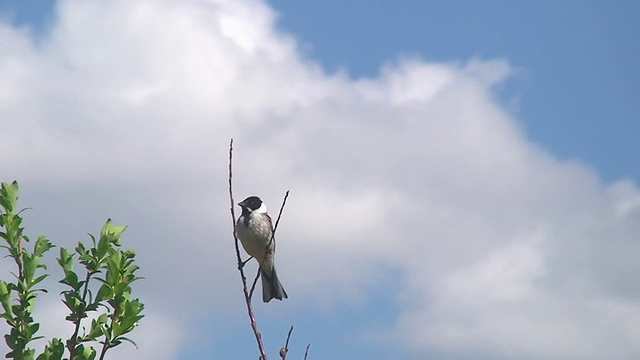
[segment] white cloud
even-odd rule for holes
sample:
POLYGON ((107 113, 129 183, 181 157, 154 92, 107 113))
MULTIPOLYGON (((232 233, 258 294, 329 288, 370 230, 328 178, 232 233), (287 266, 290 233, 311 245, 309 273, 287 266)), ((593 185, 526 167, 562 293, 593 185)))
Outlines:
POLYGON ((291 298, 275 311, 309 312, 351 301, 365 303, 379 292, 390 268, 399 272, 396 325, 386 330, 399 345, 419 357, 435 352, 463 358, 471 353, 491 358, 633 358, 640 354, 636 341, 640 326, 637 275, 640 192, 630 181, 607 185, 586 165, 558 160, 528 140, 514 119, 495 100, 491 90, 513 71, 504 60, 440 64, 410 58, 387 64, 378 77, 353 80, 342 74, 325 74, 318 65, 300 55, 293 38, 273 29, 277 17, 264 3, 253 1, 122 1, 102 2, 62 1, 51 33, 37 46, 27 32, 0 25, 0 103, 2 134, 0 165, 4 182, 16 178, 22 182, 24 204, 38 210, 37 217, 49 217, 41 231, 70 245, 110 216, 130 225, 127 235, 138 252, 145 278, 140 296, 154 299, 138 336, 146 358, 172 358, 178 345, 168 339, 188 339, 196 330, 188 324, 206 311, 215 316, 242 312, 238 297, 226 193, 226 157, 229 138, 235 137, 235 175, 236 197, 259 193, 275 216, 285 189, 292 191, 278 235, 278 268, 291 298), (60 228, 59 223, 86 225, 88 229, 60 228))

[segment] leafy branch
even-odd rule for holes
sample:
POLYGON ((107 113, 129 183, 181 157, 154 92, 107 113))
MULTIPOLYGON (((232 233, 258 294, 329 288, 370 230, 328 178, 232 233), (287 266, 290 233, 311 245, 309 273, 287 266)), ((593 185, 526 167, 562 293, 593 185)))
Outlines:
POLYGON ((0 227, 5 229, 0 236, 8 244, 0 246, 9 252, 8 257, 14 260, 17 268, 17 273, 11 272, 16 282, 7 282, 0 279, 0 301, 3 311, 0 315, 10 327, 10 333, 5 335, 5 341, 11 351, 6 354, 6 358, 23 359, 34 359, 35 350, 29 347, 29 343, 42 337, 35 335, 41 326, 33 320, 32 314, 38 293, 47 291, 35 287, 49 275, 45 274, 36 276, 40 269, 46 269, 46 265, 40 263, 41 257, 54 246, 43 236, 38 237, 31 252, 23 246, 31 240, 23 234, 21 211, 17 211, 18 187, 17 181, 10 184, 1 183, 0 192, 0 206, 4 209, 0 214, 0 227))
POLYGON ((16 282, 0 281, 0 302, 2 306, 0 317, 6 321, 10 328, 10 333, 5 335, 5 340, 11 351, 4 357, 23 360, 85 360, 104 359, 108 350, 125 342, 135 343, 126 336, 137 327, 139 321, 145 316, 141 314, 144 306, 138 299, 131 299, 131 284, 140 279, 135 273, 140 268, 134 263, 135 255, 134 250, 121 250, 120 238, 127 226, 115 226, 109 219, 102 229, 98 240, 90 234, 91 242, 89 247, 80 241, 73 252, 61 247, 58 262, 64 273, 64 278, 59 282, 69 287, 61 293, 63 302, 70 312, 66 319, 74 325, 73 334, 65 341, 57 337, 49 341, 41 354, 35 357, 35 351, 29 344, 43 336, 35 336, 40 326, 32 317, 37 294, 46 290, 35 287, 50 275, 38 270, 48 270, 41 260, 44 254, 55 246, 44 236, 38 237, 31 251, 23 246, 31 240, 23 234, 21 211, 17 211, 18 185, 15 181, 11 184, 2 183, 0 190, 0 229, 4 229, 0 235, 7 245, 0 246, 8 251, 8 256, 16 262, 17 273, 12 273, 16 282), (83 266, 82 281, 74 269, 76 262, 83 266), (88 331, 85 326, 89 316, 93 316, 88 331))

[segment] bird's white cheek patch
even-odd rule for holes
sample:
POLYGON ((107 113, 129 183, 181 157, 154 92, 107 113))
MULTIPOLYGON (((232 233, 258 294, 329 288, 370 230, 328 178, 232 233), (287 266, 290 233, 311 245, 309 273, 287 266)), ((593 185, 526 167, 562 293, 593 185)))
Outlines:
POLYGON ((254 211, 257 213, 262 213, 260 214, 267 213, 267 208, 264 202, 263 202, 259 208, 254 211))

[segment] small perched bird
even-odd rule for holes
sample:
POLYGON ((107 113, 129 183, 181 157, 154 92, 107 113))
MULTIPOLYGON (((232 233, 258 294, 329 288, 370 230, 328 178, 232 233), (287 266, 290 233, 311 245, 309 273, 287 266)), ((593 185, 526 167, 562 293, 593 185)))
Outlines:
POLYGON ((263 301, 266 303, 274 298, 280 300, 288 298, 287 294, 279 280, 274 265, 275 243, 275 239, 272 239, 273 231, 272 221, 267 212, 266 206, 258 196, 250 196, 238 204, 242 209, 242 214, 238 219, 236 225, 236 234, 246 252, 258 261, 260 268, 260 274, 263 292, 263 301))

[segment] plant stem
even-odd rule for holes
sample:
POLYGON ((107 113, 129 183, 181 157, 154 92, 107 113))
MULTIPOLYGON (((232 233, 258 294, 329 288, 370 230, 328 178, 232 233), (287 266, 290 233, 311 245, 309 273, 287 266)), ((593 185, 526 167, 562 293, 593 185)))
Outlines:
MULTIPOLYGON (((74 322, 75 326, 74 331, 72 336, 67 344, 67 348, 70 354, 69 358, 73 359, 75 355, 75 349, 78 343, 78 335, 81 324, 81 319, 83 318, 83 314, 78 314, 77 318, 74 322)), ((88 292, 88 287, 89 281, 91 277, 91 273, 88 269, 83 286, 82 302, 84 307, 83 311, 86 315, 86 299, 88 292)))
POLYGON ((243 292, 250 322, 258 347, 260 354, 260 360, 267 360, 267 356, 264 347, 261 334, 258 328, 252 306, 251 295, 247 287, 246 277, 243 270, 244 266, 239 249, 239 241, 235 229, 236 218, 234 209, 235 205, 233 197, 232 184, 232 164, 233 142, 232 138, 229 145, 228 183, 228 186, 230 202, 230 209, 232 220, 233 235, 235 242, 235 248, 238 265, 238 269, 240 273, 243 286, 243 292))

